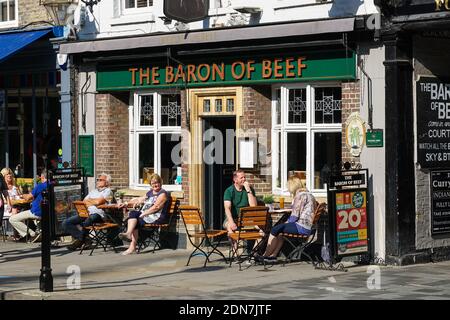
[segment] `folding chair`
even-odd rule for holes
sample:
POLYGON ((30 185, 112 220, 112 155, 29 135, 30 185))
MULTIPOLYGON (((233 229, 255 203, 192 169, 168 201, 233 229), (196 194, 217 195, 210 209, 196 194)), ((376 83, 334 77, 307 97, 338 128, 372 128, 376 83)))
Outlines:
MULTIPOLYGON (((161 232, 169 232, 174 220, 176 224, 176 214, 178 210, 179 201, 175 196, 171 196, 169 200, 170 202, 170 206, 168 212, 168 217, 167 221, 163 221, 156 223, 145 224, 140 230, 140 233, 138 243, 138 252, 139 252, 154 243, 154 246, 152 251, 154 254, 156 247, 160 249, 162 248, 161 239, 161 232)), ((171 247, 176 248, 176 244, 171 247)))
MULTIPOLYGON (((91 256, 93 252, 99 245, 103 248, 105 252, 108 245, 108 240, 107 236, 109 231, 114 228, 118 228, 119 224, 114 222, 108 221, 99 223, 95 223, 91 226, 82 227, 89 232, 90 237, 91 235, 92 245, 91 251, 89 255, 91 256)), ((87 207, 83 201, 72 201, 80 218, 84 218, 85 219, 89 217, 89 212, 87 207)), ((80 251, 81 255, 86 246, 83 245, 80 251)), ((117 252, 115 247, 111 245, 116 253, 117 252)), ((107 215, 105 215, 106 219, 110 220, 107 215)))
POLYGON ((228 234, 230 240, 236 241, 234 246, 231 242, 230 253, 230 267, 234 257, 239 261, 239 270, 241 270, 241 264, 246 260, 251 261, 260 248, 262 248, 267 238, 267 231, 269 218, 268 207, 264 206, 256 206, 252 207, 245 207, 240 209, 238 220, 237 229, 234 233, 228 234), (249 253, 245 253, 244 241, 250 241, 253 240, 259 242, 253 247, 249 253), (239 254, 239 249, 243 250, 239 254))
POLYGON ((316 201, 316 207, 314 213, 312 230, 310 235, 295 234, 287 233, 279 233, 290 245, 293 249, 287 257, 283 264, 290 262, 294 259, 301 259, 302 254, 303 255, 308 258, 311 263, 314 264, 314 262, 312 258, 309 254, 305 252, 305 249, 310 246, 313 241, 314 243, 315 236, 317 232, 317 228, 320 217, 323 213, 327 211, 327 203, 322 203, 318 204, 316 201), (298 242, 296 245, 293 240, 297 240, 298 242))
POLYGON ((206 263, 210 262, 209 257, 214 253, 220 255, 227 263, 227 260, 223 253, 217 249, 221 241, 228 232, 225 230, 206 230, 203 217, 198 207, 194 206, 183 205, 179 207, 179 211, 182 217, 185 226, 189 241, 195 248, 190 255, 186 266, 188 266, 192 257, 195 255, 201 254, 205 256, 204 268, 206 267, 206 263), (194 226, 195 230, 190 230, 187 226, 194 226), (206 250, 204 250, 200 247, 205 244, 206 250), (219 239, 215 243, 213 242, 214 238, 219 239), (200 240, 199 244, 195 243, 200 240))

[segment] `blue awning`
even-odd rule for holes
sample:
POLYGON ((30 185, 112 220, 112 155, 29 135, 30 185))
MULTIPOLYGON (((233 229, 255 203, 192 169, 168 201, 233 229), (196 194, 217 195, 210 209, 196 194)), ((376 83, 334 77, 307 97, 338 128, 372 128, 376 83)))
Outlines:
POLYGON ((0 62, 2 62, 15 53, 35 41, 52 31, 51 27, 50 29, 46 29, 33 31, 23 31, 19 32, 7 33, 0 34, 0 62))

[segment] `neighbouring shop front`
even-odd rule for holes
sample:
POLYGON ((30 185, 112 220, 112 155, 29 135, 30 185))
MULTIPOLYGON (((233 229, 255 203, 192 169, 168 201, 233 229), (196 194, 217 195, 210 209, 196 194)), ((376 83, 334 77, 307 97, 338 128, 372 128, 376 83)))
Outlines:
POLYGON ((450 155, 449 151, 450 99, 450 65, 445 53, 450 49, 450 13, 447 1, 422 0, 405 3, 394 3, 389 1, 383 6, 384 13, 391 23, 384 28, 383 35, 386 46, 386 134, 387 154, 386 163, 392 165, 387 168, 386 229, 387 258, 392 262, 400 264, 434 261, 448 258, 450 254, 450 155))
MULTIPOLYGON (((61 45, 61 51, 74 54, 76 64, 81 65, 79 83, 83 104, 90 100, 96 105, 95 128, 89 128, 89 120, 79 126, 79 140, 92 135, 95 155, 94 171, 99 173, 103 171, 112 173, 114 188, 127 188, 130 195, 135 190, 148 190, 149 174, 158 172, 164 180, 164 188, 180 195, 185 203, 199 206, 205 212, 208 226, 221 229, 223 218, 223 192, 232 182, 232 171, 239 167, 245 170, 258 195, 289 196, 286 185, 289 175, 297 175, 319 199, 326 199, 326 182, 332 167, 347 159, 343 127, 348 116, 359 107, 359 89, 356 78, 356 52, 342 44, 342 33, 332 39, 328 35, 321 45, 311 42, 312 38, 304 39, 303 45, 294 46, 288 41, 263 44, 259 41, 232 44, 214 43, 157 48, 110 52, 101 54, 90 52, 85 43, 61 45), (88 83, 94 83, 97 93, 89 95, 88 83)), ((89 106, 79 106, 80 119, 88 118, 89 106)), ((348 31, 353 30, 353 21, 348 31)))
POLYGON ((5 32, 0 34, 0 42, 2 46, 0 50, 0 158, 1 167, 10 167, 15 171, 17 176, 31 178, 45 166, 44 155, 48 155, 48 161, 56 167, 61 155, 61 112, 59 92, 60 74, 56 67, 56 55, 49 39, 54 37, 52 28, 45 28, 40 30, 5 32))

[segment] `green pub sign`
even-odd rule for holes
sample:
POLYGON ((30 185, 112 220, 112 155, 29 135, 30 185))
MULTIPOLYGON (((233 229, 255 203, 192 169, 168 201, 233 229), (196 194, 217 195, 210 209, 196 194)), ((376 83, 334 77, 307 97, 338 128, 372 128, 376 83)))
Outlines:
POLYGON ((333 81, 355 79, 356 73, 355 53, 350 51, 342 50, 332 51, 293 52, 288 55, 284 53, 269 55, 258 55, 225 58, 221 57, 217 58, 206 57, 184 61, 180 63, 168 64, 167 60, 155 60, 151 62, 137 62, 124 66, 99 66, 97 76, 97 91, 144 89, 175 87, 191 87, 237 85, 253 85, 282 82, 316 81, 320 80, 333 81))
POLYGON ((367 130, 366 135, 366 146, 369 147, 383 147, 383 130, 381 129, 374 129, 370 130, 367 130))
POLYGON ((79 136, 78 141, 78 160, 79 166, 84 168, 86 176, 90 177, 94 177, 94 135, 85 135, 83 136, 79 136))

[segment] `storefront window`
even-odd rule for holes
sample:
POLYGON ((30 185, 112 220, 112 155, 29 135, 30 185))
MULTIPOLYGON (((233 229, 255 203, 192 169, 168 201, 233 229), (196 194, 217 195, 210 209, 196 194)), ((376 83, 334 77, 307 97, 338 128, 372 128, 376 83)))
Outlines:
POLYGON ((324 191, 327 178, 332 167, 341 161, 341 142, 342 120, 341 88, 337 86, 317 86, 307 85, 300 87, 289 86, 276 88, 273 92, 273 120, 272 124, 273 144, 273 188, 276 193, 287 193, 286 183, 289 176, 294 175, 302 179, 308 189, 319 193, 324 191))
POLYGON ((3 22, 13 21, 16 19, 15 15, 16 1, 18 0, 0 0, 0 23, 3 22))
POLYGON ((144 8, 150 7, 153 6, 153 0, 125 0, 125 9, 144 8))
POLYGON ((149 178, 152 173, 157 173, 162 177, 164 187, 169 190, 180 190, 181 186, 176 185, 182 183, 179 176, 181 161, 181 157, 180 153, 181 147, 181 112, 180 95, 171 93, 134 94, 135 104, 132 125, 130 129, 131 138, 130 149, 130 159, 131 185, 135 187, 143 187, 148 188, 149 178))

